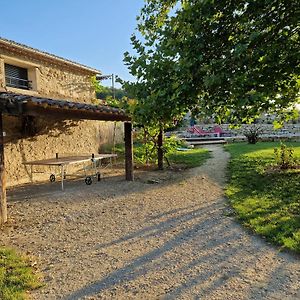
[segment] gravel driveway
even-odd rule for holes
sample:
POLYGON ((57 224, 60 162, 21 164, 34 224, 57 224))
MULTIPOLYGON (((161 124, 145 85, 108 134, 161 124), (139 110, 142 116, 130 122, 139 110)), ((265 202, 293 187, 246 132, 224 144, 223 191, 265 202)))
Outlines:
POLYGON ((12 217, 9 224, 1 232, 0 243, 15 247, 35 257, 38 267, 43 274, 46 286, 32 294, 33 299, 193 299, 300 299, 300 257, 289 253, 280 253, 277 248, 268 244, 265 240, 249 233, 232 218, 223 195, 223 189, 225 182, 225 172, 228 156, 221 146, 208 146, 214 155, 205 165, 199 168, 177 173, 166 172, 138 173, 136 182, 125 182, 121 176, 110 177, 92 186, 86 186, 81 182, 69 183, 65 192, 60 192, 58 186, 41 186, 14 191, 10 199, 9 211, 12 217))

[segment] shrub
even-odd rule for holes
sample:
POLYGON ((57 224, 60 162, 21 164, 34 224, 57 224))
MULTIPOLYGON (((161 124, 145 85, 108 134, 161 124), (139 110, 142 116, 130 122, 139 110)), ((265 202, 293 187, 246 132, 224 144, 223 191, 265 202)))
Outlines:
POLYGON ((288 148, 285 144, 281 143, 280 147, 274 149, 275 161, 278 167, 279 165, 280 169, 289 169, 293 167, 296 163, 296 159, 294 157, 294 151, 292 148, 288 148))
MULTIPOLYGON (((158 147, 157 138, 159 131, 154 129, 148 128, 142 128, 139 133, 137 137, 137 142, 135 145, 135 151, 134 153, 136 161, 141 164, 147 164, 145 165, 153 164, 157 162, 157 151, 158 147)), ((166 155, 175 151, 177 147, 182 146, 183 142, 174 135, 170 137, 164 137, 163 142, 163 152, 166 159, 166 155)))
POLYGON ((258 141, 259 137, 262 132, 262 131, 261 127, 255 124, 251 125, 248 125, 243 131, 244 136, 245 135, 247 139, 249 144, 256 144, 258 141))

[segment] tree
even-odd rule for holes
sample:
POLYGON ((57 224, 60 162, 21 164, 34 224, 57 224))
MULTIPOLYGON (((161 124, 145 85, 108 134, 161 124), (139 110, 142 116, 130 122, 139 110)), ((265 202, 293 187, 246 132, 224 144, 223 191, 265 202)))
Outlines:
POLYGON ((130 106, 129 110, 136 125, 144 130, 145 142, 148 137, 157 149, 158 169, 163 169, 163 134, 165 130, 173 126, 175 122, 182 118, 187 109, 184 101, 176 101, 180 97, 175 93, 180 84, 176 79, 176 65, 172 58, 159 49, 156 39, 146 35, 142 25, 139 27, 140 33, 144 34, 145 39, 139 40, 135 34, 131 37, 131 43, 137 55, 131 55, 126 51, 124 61, 128 67, 131 74, 137 79, 136 82, 128 82, 121 81, 124 89, 136 99, 134 106, 130 106))
POLYGON ((146 52, 146 48, 134 35, 131 40, 132 44, 138 55, 133 57, 126 53, 124 60, 133 76, 137 78, 137 82, 122 82, 124 89, 136 99, 135 105, 131 107, 131 111, 133 119, 136 125, 145 129, 145 132, 152 132, 153 134, 151 138, 157 148, 158 160, 158 168, 163 169, 163 134, 166 129, 173 126, 175 122, 183 117, 183 114, 186 109, 183 103, 175 101, 174 91, 179 83, 176 81, 175 74, 176 74, 173 61, 166 57, 159 51, 154 52, 149 48, 146 52))
POLYGON ((157 120, 163 120, 162 115, 169 120, 177 113, 192 108, 202 115, 215 116, 220 122, 226 119, 232 123, 251 122, 263 112, 295 113, 291 108, 299 99, 299 14, 300 0, 257 0, 245 1, 221 0, 217 1, 211 0, 147 0, 139 18, 138 30, 142 38, 132 37, 133 48, 138 52, 136 56, 125 55, 125 60, 131 72, 137 79, 137 83, 132 85, 137 92, 138 100, 142 96, 141 106, 145 108, 144 115, 148 112, 158 113, 157 120))
POLYGON ((102 89, 98 92, 96 94, 96 98, 99 99, 105 100, 106 99, 109 97, 115 97, 115 99, 120 100, 124 97, 128 96, 127 95, 127 93, 122 89, 115 88, 113 89, 109 87, 103 86, 102 85, 102 89))

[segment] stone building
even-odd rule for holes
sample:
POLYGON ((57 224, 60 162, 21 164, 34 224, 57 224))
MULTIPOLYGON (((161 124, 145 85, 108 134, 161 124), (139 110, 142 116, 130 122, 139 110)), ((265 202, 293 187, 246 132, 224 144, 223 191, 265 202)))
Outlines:
MULTIPOLYGON (((123 113, 109 108, 98 109, 92 106, 95 94, 91 78, 101 71, 33 48, 5 39, 0 39, 0 99, 2 96, 1 112, 10 112, 9 107, 13 104, 15 111, 20 106, 26 106, 26 110, 16 113, 3 113, 3 130, 6 176, 7 187, 32 181, 31 175, 28 166, 22 165, 24 161, 36 160, 54 157, 56 153, 64 154, 75 153, 100 153, 102 144, 111 142, 114 121, 124 121, 129 120, 123 113), (95 121, 97 120, 111 120, 109 121, 95 121), (75 107, 72 103, 76 103, 75 107)), ((123 128, 119 122, 119 128, 117 136, 118 140, 123 140, 123 128)), ((35 176, 35 179, 44 180, 46 175, 35 176)))

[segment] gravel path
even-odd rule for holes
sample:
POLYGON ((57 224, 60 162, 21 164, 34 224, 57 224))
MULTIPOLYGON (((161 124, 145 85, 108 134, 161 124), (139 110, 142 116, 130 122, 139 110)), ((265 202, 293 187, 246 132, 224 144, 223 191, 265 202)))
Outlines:
POLYGON ((30 190, 15 191, 8 207, 13 218, 1 233, 0 244, 12 246, 35 256, 38 267, 44 275, 46 286, 32 294, 33 299, 187 299, 300 299, 300 261, 299 256, 287 253, 280 253, 277 248, 268 244, 262 239, 249 233, 232 218, 223 195, 223 187, 225 183, 225 170, 228 159, 228 155, 221 146, 209 146, 214 156, 202 167, 179 173, 161 172, 138 174, 138 179, 134 182, 125 182, 122 177, 111 177, 91 186, 86 186, 81 183, 69 183, 65 193, 49 186, 36 188, 34 193, 24 201, 24 194, 30 190), (150 184, 151 179, 158 179, 158 183, 150 184))

